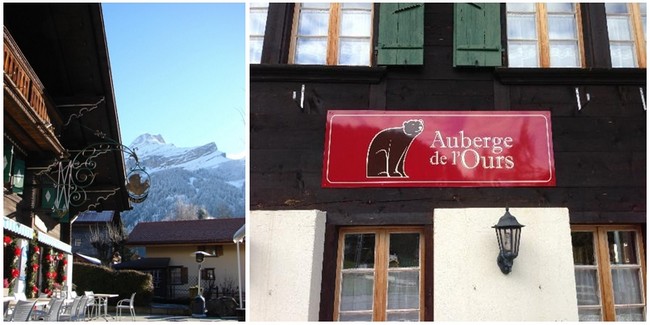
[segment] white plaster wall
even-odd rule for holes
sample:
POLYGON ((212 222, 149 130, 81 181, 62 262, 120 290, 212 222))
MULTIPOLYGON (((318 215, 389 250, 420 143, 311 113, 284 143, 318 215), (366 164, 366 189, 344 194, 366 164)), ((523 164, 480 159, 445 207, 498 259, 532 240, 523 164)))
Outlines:
POLYGON ((434 320, 439 321, 578 321, 577 305, 568 209, 564 208, 510 208, 510 213, 526 226, 522 229, 519 255, 514 261, 512 272, 507 275, 502 274, 496 263, 498 247, 495 231, 492 227, 505 212, 505 208, 473 208, 469 209, 435 209, 434 214, 434 320))
POLYGON ((247 320, 254 321, 317 321, 319 312, 322 268, 326 216, 324 212, 312 210, 313 211, 252 211, 247 221, 249 229, 247 239, 250 253, 249 260, 250 294, 247 300, 247 320))

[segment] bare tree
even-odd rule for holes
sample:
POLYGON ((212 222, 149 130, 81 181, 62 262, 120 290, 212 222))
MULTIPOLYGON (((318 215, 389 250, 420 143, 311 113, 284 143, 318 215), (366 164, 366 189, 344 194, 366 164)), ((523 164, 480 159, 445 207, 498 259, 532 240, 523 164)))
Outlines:
POLYGON ((98 258, 105 264, 110 263, 113 251, 122 251, 127 238, 127 237, 123 228, 115 224, 107 222, 102 228, 105 230, 100 229, 100 225, 93 226, 89 226, 89 232, 90 230, 89 239, 91 244, 96 250, 98 254, 98 258))

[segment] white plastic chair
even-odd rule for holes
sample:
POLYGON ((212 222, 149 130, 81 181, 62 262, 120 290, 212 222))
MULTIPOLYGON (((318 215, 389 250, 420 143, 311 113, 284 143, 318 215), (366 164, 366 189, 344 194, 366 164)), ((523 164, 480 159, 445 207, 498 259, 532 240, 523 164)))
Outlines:
POLYGON ((38 317, 37 320, 41 320, 51 322, 55 322, 59 320, 59 315, 63 306, 64 302, 64 299, 56 298, 52 298, 51 302, 52 303, 48 305, 49 307, 46 313, 45 314, 38 317))
POLYGON ((123 309, 129 309, 132 319, 132 321, 135 321, 135 317, 134 302, 134 298, 136 294, 136 292, 134 292, 129 299, 123 299, 119 301, 118 302, 116 306, 116 315, 118 319, 119 320, 122 314, 121 313, 123 309))
POLYGON ((59 315, 59 321, 74 321, 79 320, 78 315, 80 309, 83 313, 85 310, 85 305, 87 301, 87 296, 78 296, 74 298, 74 299, 71 305, 64 312, 59 315))
POLYGON ((86 314, 91 316, 89 318, 93 318, 93 315, 98 316, 99 314, 99 310, 101 310, 101 306, 98 302, 94 295, 94 291, 85 291, 84 294, 89 297, 88 301, 86 305, 86 314), (88 313, 88 310, 90 310, 90 313, 88 313))
POLYGON ((15 322, 24 322, 29 321, 32 311, 37 301, 18 300, 14 308, 10 321, 15 322))

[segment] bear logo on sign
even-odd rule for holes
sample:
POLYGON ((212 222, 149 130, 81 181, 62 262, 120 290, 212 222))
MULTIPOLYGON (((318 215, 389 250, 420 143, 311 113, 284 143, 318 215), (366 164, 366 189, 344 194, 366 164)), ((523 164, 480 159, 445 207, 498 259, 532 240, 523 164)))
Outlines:
POLYGON ((424 129, 424 121, 420 119, 418 120, 410 120, 404 121, 402 126, 384 129, 378 132, 373 138, 369 146, 367 156, 367 177, 397 177, 406 178, 408 177, 404 169, 404 164, 407 153, 413 141, 424 129))

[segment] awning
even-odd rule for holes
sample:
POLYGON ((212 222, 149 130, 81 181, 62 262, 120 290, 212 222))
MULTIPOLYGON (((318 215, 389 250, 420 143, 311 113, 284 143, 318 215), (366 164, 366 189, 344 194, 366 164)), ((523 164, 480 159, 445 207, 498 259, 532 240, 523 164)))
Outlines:
POLYGON ((74 253, 74 257, 78 257, 92 264, 94 264, 101 265, 101 261, 99 259, 81 254, 79 253, 74 253))
POLYGON ((71 246, 42 232, 38 231, 38 240, 39 242, 57 249, 64 252, 68 254, 72 254, 71 250, 71 246))
POLYGON ((8 231, 9 231, 26 238, 30 240, 33 236, 33 229, 17 222, 4 216, 3 217, 3 228, 8 231))
MULTIPOLYGON (((27 239, 32 239, 33 235, 34 229, 3 216, 3 226, 4 230, 9 231, 26 238, 27 239)), ((43 244, 50 246, 66 253, 71 254, 71 246, 42 232, 37 231, 38 241, 43 244)))

